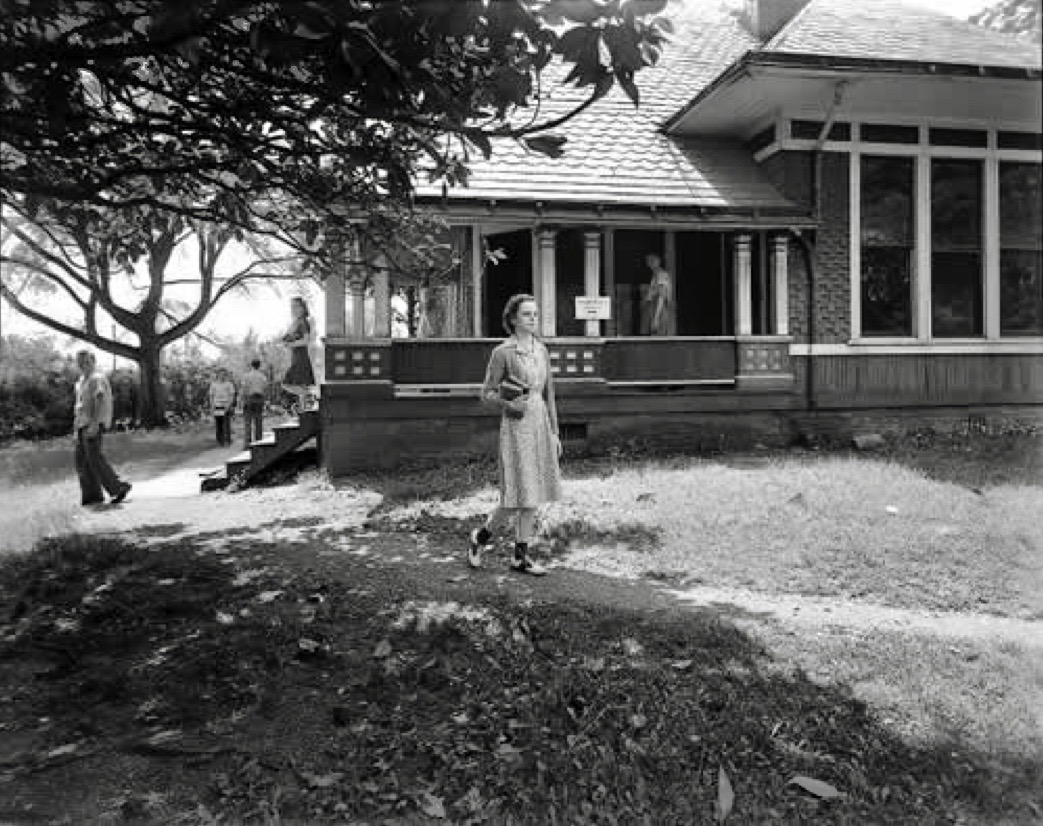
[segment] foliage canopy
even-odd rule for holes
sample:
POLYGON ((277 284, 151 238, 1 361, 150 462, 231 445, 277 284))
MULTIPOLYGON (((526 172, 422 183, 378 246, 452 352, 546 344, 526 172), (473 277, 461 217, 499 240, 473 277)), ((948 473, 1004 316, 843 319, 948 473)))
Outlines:
POLYGON ((561 144, 549 133, 561 119, 541 118, 537 104, 541 70, 558 58, 569 68, 566 82, 590 91, 585 107, 619 83, 637 103, 636 72, 655 61, 670 24, 658 16, 665 0, 225 0, 0 0, 0 72, 3 80, 0 188, 5 196, 25 198, 29 212, 41 198, 88 204, 105 210, 146 208, 245 226, 274 221, 281 226, 348 208, 362 212, 389 201, 408 202, 413 183, 422 172, 451 185, 464 182, 469 152, 489 152, 491 136, 514 136, 538 151, 558 152, 561 144))

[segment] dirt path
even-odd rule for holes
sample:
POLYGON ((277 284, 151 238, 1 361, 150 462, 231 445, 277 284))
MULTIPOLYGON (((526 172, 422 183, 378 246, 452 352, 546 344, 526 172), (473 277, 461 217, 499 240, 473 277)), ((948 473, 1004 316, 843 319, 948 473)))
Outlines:
MULTIPOLYGON (((239 540, 252 536, 259 541, 292 541, 317 537, 330 544, 327 556, 347 547, 335 537, 363 530, 370 512, 380 503, 379 493, 335 488, 319 473, 306 473, 295 486, 250 489, 235 494, 199 492, 201 475, 227 457, 226 448, 206 451, 157 476, 136 481, 131 499, 123 506, 81 512, 76 519, 77 530, 88 533, 134 533, 159 539, 206 537, 209 544, 219 543, 221 533, 234 533, 239 540)), ((795 594, 771 594, 753 590, 705 586, 678 588, 616 575, 598 565, 596 549, 587 548, 580 554, 574 554, 546 580, 538 582, 503 577, 500 585, 527 593, 537 593, 652 610, 710 609, 747 627, 774 623, 805 630, 848 628, 856 632, 873 630, 975 641, 995 640, 1043 650, 1043 622, 971 612, 923 611, 897 608, 862 600, 829 598, 795 594)), ((390 554, 390 558, 425 568, 433 565, 436 577, 445 574, 466 589, 471 577, 461 563, 448 572, 444 553, 429 554, 426 539, 416 541, 397 534, 391 538, 404 546, 390 554)), ((479 575, 501 579, 507 568, 503 572, 487 571, 479 575)))
POLYGON ((945 638, 972 640, 997 640, 1043 649, 1043 622, 1017 619, 970 612, 927 612, 896 608, 857 600, 843 600, 801 595, 768 595, 747 590, 698 587, 670 592, 683 604, 716 608, 738 620, 761 621, 774 620, 804 628, 843 627, 858 630, 870 630, 929 635, 945 638))

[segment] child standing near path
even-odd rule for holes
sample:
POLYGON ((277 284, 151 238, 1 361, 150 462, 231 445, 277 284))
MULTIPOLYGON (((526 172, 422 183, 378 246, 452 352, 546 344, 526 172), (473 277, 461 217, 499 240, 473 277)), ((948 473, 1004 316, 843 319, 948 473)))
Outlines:
POLYGON ((503 324, 510 337, 494 350, 489 362, 481 396, 483 403, 501 409, 499 446, 500 484, 500 504, 482 526, 471 533, 468 558, 471 567, 481 567, 482 555, 494 533, 514 517, 516 541, 511 569, 523 573, 542 576, 546 570, 530 558, 529 549, 534 533, 537 507, 560 499, 560 473, 558 460, 562 452, 548 349, 536 336, 538 313, 535 298, 525 293, 510 298, 503 311, 503 324))
POLYGON ((209 389, 209 405, 215 421, 215 430, 217 443, 223 446, 230 445, 232 438, 231 424, 235 406, 237 392, 229 371, 224 368, 218 368, 216 376, 209 389))

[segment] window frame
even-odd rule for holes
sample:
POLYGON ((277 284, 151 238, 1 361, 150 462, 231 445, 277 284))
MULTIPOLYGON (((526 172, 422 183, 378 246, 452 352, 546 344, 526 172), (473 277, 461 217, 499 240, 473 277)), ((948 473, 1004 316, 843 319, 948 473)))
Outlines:
POLYGON ((851 122, 851 141, 826 148, 847 153, 849 157, 849 264, 851 345, 917 345, 929 347, 978 346, 1002 342, 1027 344, 1043 341, 1043 336, 1001 336, 1000 299, 1000 230, 999 163, 1003 161, 1043 164, 1043 152, 1027 149, 998 149, 998 132, 1008 130, 1007 126, 969 124, 965 127, 988 132, 986 148, 930 144, 930 128, 949 128, 953 124, 923 121, 915 124, 920 132, 917 145, 907 144, 862 142, 860 122, 851 122), (913 324, 912 337, 863 336, 861 328, 861 159, 863 155, 896 155, 914 158, 915 248, 912 278, 913 324), (983 336, 953 337, 935 337, 931 328, 931 256, 933 248, 931 234, 931 162, 935 159, 973 159, 983 162, 982 182, 984 285, 983 336))

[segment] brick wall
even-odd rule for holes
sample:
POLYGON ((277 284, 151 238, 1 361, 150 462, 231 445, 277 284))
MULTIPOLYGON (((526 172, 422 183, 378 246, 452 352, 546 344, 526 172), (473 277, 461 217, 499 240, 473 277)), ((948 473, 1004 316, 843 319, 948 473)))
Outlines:
MULTIPOLYGON (((815 342, 848 342, 850 335, 849 165, 848 155, 839 153, 822 153, 821 224, 812 237, 816 281, 815 310, 815 342)), ((770 180, 785 196, 802 205, 810 207, 812 202, 813 153, 805 151, 779 152, 760 165, 770 180)), ((790 312, 790 329, 795 341, 808 342, 808 273, 799 243, 793 241, 789 250, 790 271, 789 290, 790 312)))

